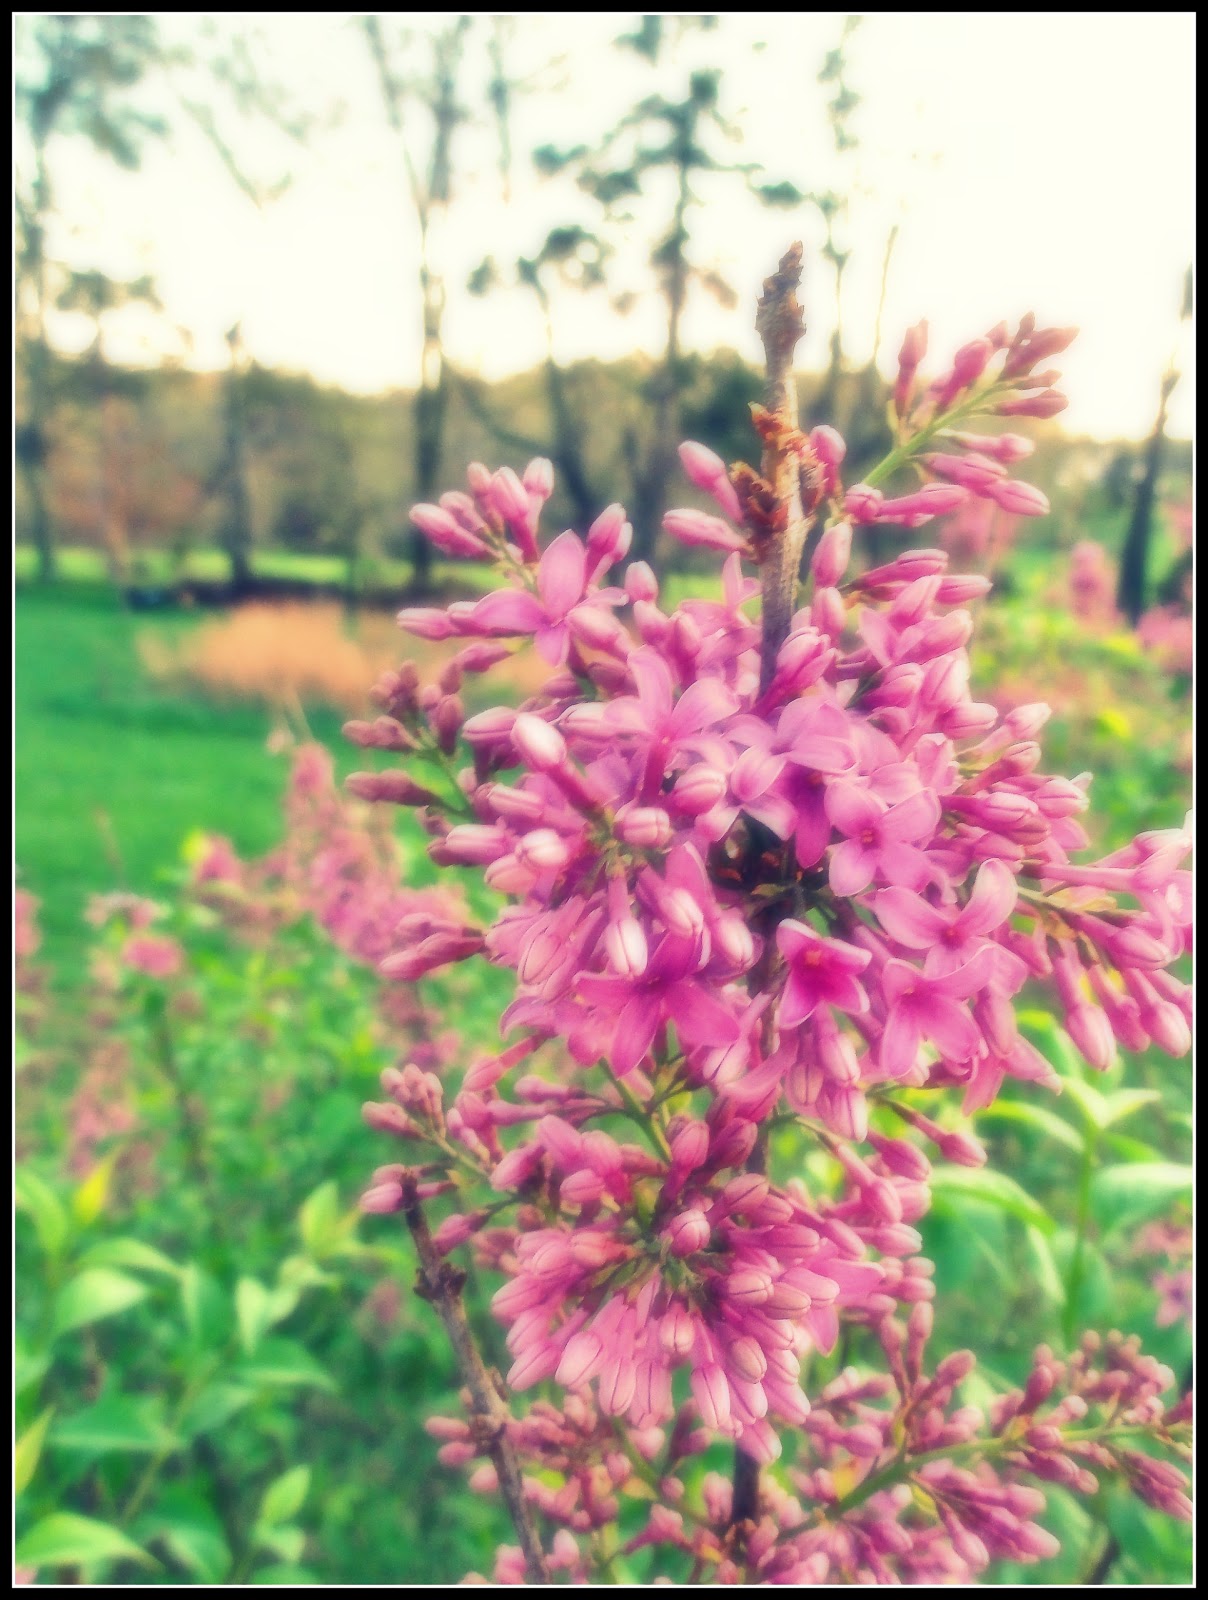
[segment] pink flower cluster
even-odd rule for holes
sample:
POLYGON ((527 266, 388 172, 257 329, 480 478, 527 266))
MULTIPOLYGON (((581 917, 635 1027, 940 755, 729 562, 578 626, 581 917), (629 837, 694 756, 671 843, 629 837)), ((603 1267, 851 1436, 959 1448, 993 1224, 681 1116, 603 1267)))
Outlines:
MULTIPOLYGON (((467 487, 414 516, 443 551, 496 563, 504 582, 481 600, 403 611, 401 625, 422 638, 465 641, 438 684, 421 689, 410 665, 378 685, 383 716, 347 729, 361 747, 404 754, 408 767, 357 776, 356 794, 416 807, 438 865, 478 868, 503 905, 489 924, 449 908, 402 916, 381 973, 410 981, 475 957, 514 973, 515 993, 501 1026, 519 1042, 471 1066, 455 1094, 418 1066, 386 1075, 389 1101, 366 1109, 373 1126, 428 1145, 418 1198, 459 1197, 434 1238, 444 1252, 471 1240, 481 1262, 505 1276, 492 1307, 507 1331, 513 1391, 552 1379, 568 1396, 562 1413, 535 1408, 517 1429, 551 1429, 567 1461, 590 1435, 592 1468, 535 1502, 570 1531, 595 1527, 625 1471, 610 1436, 649 1464, 654 1438, 732 1438, 753 1462, 774 1462, 788 1425, 875 1466, 895 1450, 900 1419, 813 1411, 799 1381, 805 1358, 834 1348, 843 1321, 892 1340, 898 1306, 924 1306, 934 1292, 915 1223, 928 1208, 928 1160, 911 1132, 970 1165, 985 1154, 941 1109, 940 1090, 958 1089, 966 1112, 989 1105, 1007 1076, 1056 1086, 1054 1070, 1018 1030, 1014 1002, 1028 982, 1047 983, 1077 1047, 1095 1068, 1152 1041, 1173 1056, 1189 1049, 1190 991, 1167 969, 1190 948, 1189 831, 1171 828, 1087 863, 1086 786, 1042 771, 1043 705, 1000 715, 971 693, 968 603, 987 593, 985 578, 951 574, 944 551, 908 549, 877 568, 852 570, 853 523, 919 524, 976 497, 1017 516, 1043 513, 1043 495, 1006 475, 1026 441, 965 431, 973 416, 1053 415, 1060 399, 1040 364, 1073 337, 1027 320, 965 347, 937 382, 918 389, 924 332, 909 335, 896 388, 900 443, 865 485, 842 487, 843 440, 825 427, 793 443, 818 522, 808 585, 767 675, 744 562, 766 550, 770 486, 692 443, 681 459, 721 512, 671 511, 667 532, 726 554, 718 596, 665 606, 649 566, 624 567, 632 531, 619 505, 543 544, 538 519, 553 485, 547 462, 516 474, 472 466, 467 487), (540 694, 467 717, 460 688, 530 642, 552 670, 540 694), (827 1155, 830 1179, 776 1172, 773 1131, 788 1122, 827 1155), (932 475, 922 488, 887 500, 874 483, 910 461, 932 475), (906 1101, 935 1091, 936 1119, 906 1101)), ((918 1479, 937 1507, 930 1536, 915 1535, 911 1496, 898 1484, 860 1504, 857 1528, 819 1525, 825 1473, 792 1497, 768 1486, 742 1557, 747 1572, 798 1583, 849 1572, 874 1581, 932 1581, 1046 1553, 1035 1492, 931 1458, 918 1479)), ((921 1453, 972 1444, 981 1418, 944 1414, 963 1370, 950 1364, 919 1390, 920 1310, 910 1359, 891 1369, 921 1453)), ((709 1560, 664 1489, 647 1537, 709 1560)), ((364 1204, 378 1214, 403 1208, 407 1168, 378 1170, 364 1204)), ((731 1513, 714 1493, 710 1551, 731 1513)), ((1029 1471, 1043 1477, 1044 1443, 1024 1444, 1029 1471)))
MULTIPOLYGON (((649 1429, 632 1437, 628 1454, 589 1402, 571 1395, 561 1410, 543 1401, 508 1429, 519 1455, 535 1471, 557 1469, 575 1492, 555 1491, 534 1476, 525 1480, 534 1503, 559 1530, 553 1542, 558 1568, 582 1583, 590 1569, 586 1536, 617 1518, 617 1491, 643 1482, 660 1496, 644 1529, 623 1547, 627 1556, 649 1547, 703 1582, 932 1584, 975 1583, 994 1560, 1032 1562, 1056 1555, 1059 1542, 1035 1520, 1045 1509, 1045 1496, 1030 1479, 1093 1496, 1104 1472, 1125 1480, 1141 1500, 1183 1521, 1191 1517, 1180 1468, 1129 1447, 1128 1438, 1142 1429, 1186 1460, 1190 1399, 1169 1397, 1175 1381, 1171 1371, 1141 1354, 1136 1340, 1088 1335, 1067 1361, 1040 1346, 1024 1386, 999 1396, 988 1409, 956 1403, 960 1384, 977 1366, 971 1351, 956 1351, 925 1370, 932 1307, 917 1304, 906 1324, 887 1319, 878 1329, 887 1372, 869 1378, 849 1367, 823 1389, 804 1427, 804 1448, 783 1485, 766 1485, 762 1512, 737 1552, 732 1528, 732 1484, 714 1472, 704 1476, 698 1512, 686 1501, 687 1470, 708 1441, 685 1407, 670 1430, 649 1429)), ((429 1424, 446 1465, 471 1465, 480 1454, 467 1424, 438 1417, 429 1424)), ((525 1581, 520 1551, 505 1546, 498 1555, 493 1578, 501 1584, 525 1581)), ((469 1478, 478 1493, 496 1489, 494 1470, 479 1464, 469 1478)))

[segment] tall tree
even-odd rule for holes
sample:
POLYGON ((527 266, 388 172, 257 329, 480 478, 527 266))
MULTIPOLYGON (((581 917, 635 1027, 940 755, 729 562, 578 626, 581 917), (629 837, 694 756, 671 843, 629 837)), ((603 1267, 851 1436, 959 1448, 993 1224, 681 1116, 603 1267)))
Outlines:
MULTIPOLYGON (((1179 378, 1173 356, 1161 381, 1158 411, 1154 426, 1146 445, 1142 472, 1136 487, 1132 509, 1121 558, 1117 592, 1117 607, 1135 624, 1146 608, 1148 589, 1148 572, 1154 509, 1163 456, 1168 402, 1179 378)), ((1193 311, 1193 271, 1189 266, 1185 274, 1180 318, 1185 322, 1191 318, 1193 311)))
POLYGON ((240 324, 236 323, 225 335, 229 351, 229 365, 222 384, 222 407, 223 421, 221 453, 209 486, 220 500, 219 542, 227 557, 232 591, 237 596, 248 591, 252 582, 251 552, 253 541, 251 502, 248 487, 244 385, 245 357, 240 324))
MULTIPOLYGON (((723 159, 718 141, 736 142, 740 132, 722 112, 722 72, 714 68, 689 71, 682 93, 672 98, 660 93, 644 96, 593 144, 563 150, 548 145, 535 153, 539 168, 548 173, 572 170, 580 187, 598 203, 610 223, 620 220, 637 199, 669 192, 670 205, 657 226, 649 258, 665 313, 664 349, 646 387, 651 421, 643 439, 631 433, 627 451, 631 469, 635 556, 648 560, 654 549, 667 503, 669 481, 675 465, 679 431, 678 398, 683 379, 683 318, 692 286, 704 288, 728 304, 733 302, 733 291, 716 270, 692 258, 690 225, 693 210, 700 202, 699 179, 723 176, 736 179, 765 203, 795 205, 803 198, 793 184, 762 184, 754 164, 723 159)), ((663 64, 679 39, 690 31, 714 28, 716 16, 641 16, 634 31, 618 38, 618 48, 638 54, 653 67, 663 64)))
POLYGON ((24 419, 17 433, 17 457, 27 494, 30 537, 37 552, 39 577, 48 582, 57 574, 55 539, 48 504, 45 470, 52 405, 51 360, 46 321, 53 298, 53 264, 46 237, 55 205, 51 155, 56 144, 69 140, 84 141, 130 171, 138 167, 146 137, 164 132, 164 120, 139 107, 132 96, 160 56, 155 19, 148 16, 46 15, 18 20, 15 56, 14 102, 20 134, 14 190, 18 227, 17 268, 18 349, 24 390, 24 419))
POLYGON ((296 142, 305 138, 317 120, 291 109, 287 95, 256 67, 256 40, 244 31, 222 35, 214 21, 203 21, 199 37, 186 44, 168 44, 155 17, 51 15, 18 20, 14 102, 20 131, 15 192, 18 227, 17 276, 18 338, 25 416, 17 436, 17 453, 27 494, 30 537, 37 550, 40 576, 53 577, 56 564, 45 472, 53 397, 47 316, 64 270, 47 249, 48 228, 56 206, 53 151, 59 142, 84 141, 129 171, 138 169, 147 139, 167 134, 182 112, 199 125, 226 169, 258 206, 282 192, 290 178, 252 174, 235 152, 248 123, 269 124, 296 142), (142 90, 155 93, 155 111, 139 103, 142 90))
POLYGON ((107 357, 104 335, 110 314, 139 303, 161 310, 150 276, 121 282, 95 269, 70 272, 56 302, 60 309, 82 313, 93 323, 93 340, 86 359, 89 393, 99 412, 97 489, 99 534, 112 581, 120 586, 129 578, 129 496, 119 481, 123 460, 130 455, 121 438, 121 397, 140 387, 139 375, 113 368, 107 357))
MULTIPOLYGON (((551 229, 535 256, 517 259, 514 282, 533 294, 542 318, 546 348, 543 366, 549 431, 545 439, 520 432, 492 410, 483 385, 458 373, 462 393, 471 411, 504 445, 551 457, 579 527, 586 528, 603 504, 594 482, 585 449, 591 420, 580 402, 573 379, 556 357, 554 296, 565 286, 583 292, 604 286, 607 247, 599 237, 576 223, 551 229)), ((470 292, 483 295, 503 280, 493 258, 487 259, 470 275, 470 292)))
MULTIPOLYGON (((470 120, 468 48, 474 21, 468 14, 451 18, 433 32, 418 36, 409 30, 390 42, 381 16, 369 15, 360 19, 375 66, 387 119, 401 150, 410 202, 417 222, 421 327, 420 383, 415 396, 413 419, 415 494, 421 502, 438 493, 450 384, 445 348, 446 269, 440 237, 454 194, 455 150, 460 132, 470 120), (425 56, 422 71, 411 66, 418 54, 425 56)), ((486 91, 500 135, 501 162, 507 163, 508 85, 504 75, 500 31, 508 19, 495 18, 486 91)), ((431 587, 432 550, 429 541, 416 529, 412 538, 413 589, 421 592, 431 587)))

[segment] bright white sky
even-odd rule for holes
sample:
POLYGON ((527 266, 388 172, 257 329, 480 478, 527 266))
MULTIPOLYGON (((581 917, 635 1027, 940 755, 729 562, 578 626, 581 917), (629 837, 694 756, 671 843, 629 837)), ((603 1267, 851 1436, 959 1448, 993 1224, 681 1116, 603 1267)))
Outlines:
MULTIPOLYGON (((526 155, 538 143, 592 142, 639 94, 682 84, 688 64, 725 62, 724 103, 746 130, 734 154, 806 189, 835 187, 851 194, 843 323, 851 357, 869 354, 886 236, 900 225, 885 309, 882 366, 891 364, 905 326, 927 316, 938 356, 1006 317, 1034 309, 1042 323, 1079 324, 1083 333, 1064 361, 1070 430, 1102 436, 1141 435, 1151 426, 1161 373, 1174 352, 1184 375, 1172 402, 1171 431, 1189 435, 1195 394, 1190 331, 1178 323, 1183 271, 1193 255, 1194 14, 869 14, 847 46, 849 85, 864 97, 852 124, 862 143, 854 156, 835 157, 815 76, 843 23, 838 14, 725 16, 718 30, 684 46, 666 76, 610 45, 629 14, 517 14, 512 62, 524 74, 559 56, 563 64, 515 104, 513 194, 502 200, 486 103, 461 152, 467 169, 442 247, 449 290, 448 343, 453 360, 493 378, 534 365, 544 350, 535 306, 522 294, 473 301, 460 286, 486 253, 503 263, 535 250, 551 223, 594 218, 573 188, 532 178, 526 155)), ((149 270, 167 310, 165 319, 131 311, 113 319, 107 339, 113 357, 145 361, 170 352, 201 368, 224 364, 223 331, 238 319, 254 357, 365 393, 416 383, 419 347, 416 227, 357 19, 344 14, 233 15, 262 32, 264 66, 311 110, 344 102, 342 120, 301 149, 251 128, 227 130, 245 164, 268 177, 287 158, 295 179, 283 197, 258 211, 231 183, 199 132, 180 118, 171 142, 152 145, 142 171, 130 176, 64 141, 52 158, 64 227, 54 244, 62 256, 127 277, 149 270)), ((686 318, 687 343, 703 351, 727 344, 758 360, 752 305, 759 283, 794 236, 807 240, 808 365, 823 363, 834 315, 830 274, 817 252, 824 235, 816 212, 768 211, 722 183, 693 221, 696 258, 719 268, 741 294, 736 311, 699 295, 686 318)), ((629 317, 614 314, 603 297, 568 294, 558 307, 557 345, 563 357, 657 349, 661 333, 639 220, 619 246, 616 285, 646 291, 629 317)), ((82 348, 88 327, 66 316, 55 327, 62 344, 82 348)), ((164 30, 184 37, 198 18, 163 18, 164 30)))

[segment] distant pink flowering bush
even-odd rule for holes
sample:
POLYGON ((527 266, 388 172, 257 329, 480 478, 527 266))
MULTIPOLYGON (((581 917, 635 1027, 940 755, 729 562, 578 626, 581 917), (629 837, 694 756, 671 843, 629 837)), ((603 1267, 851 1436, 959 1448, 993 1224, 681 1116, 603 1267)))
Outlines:
POLYGON ((989 1105, 1007 1077, 1058 1086, 1053 1068, 1019 1032, 1014 1001, 1030 980, 1048 985, 1072 1041, 1094 1068, 1153 1041, 1174 1057, 1189 1049, 1190 993, 1167 969, 1190 945, 1189 832, 1173 828, 1087 862, 1086 785, 1042 772, 1042 704, 1000 715, 970 694, 971 603, 988 592, 985 578, 950 574, 944 551, 913 548, 870 570, 851 565, 864 523, 916 527, 977 500, 1017 517, 1045 512, 1044 496, 1009 473, 1025 441, 968 430, 976 418, 1053 415, 1064 403, 1045 365, 1073 331, 999 325, 924 384, 925 324, 907 335, 894 394, 898 442, 862 485, 843 485, 844 441, 829 427, 800 432, 787 361, 800 330, 790 256, 760 302, 770 381, 759 472, 685 444, 684 469, 717 507, 669 512, 667 533, 725 556, 717 595, 665 608, 651 567, 623 564, 632 533, 621 506, 609 506, 586 532, 543 540, 539 520, 554 483, 549 465, 469 471, 467 488, 416 510, 415 522, 444 553, 495 565, 501 584, 480 600, 403 611, 401 625, 422 638, 466 641, 433 686, 407 666, 378 685, 384 715, 346 730, 361 747, 398 753, 406 765, 353 779, 356 794, 416 807, 438 865, 479 868, 500 909, 489 919, 440 903, 403 914, 379 970, 407 982, 471 958, 515 974, 501 1053, 473 1061, 456 1088, 416 1064, 390 1071, 368 1121, 402 1139, 406 1161, 379 1167, 363 1200, 368 1212, 402 1212, 420 1253, 420 1290, 438 1306, 460 1360, 470 1417, 432 1421, 444 1462, 472 1468, 474 1488, 502 1492, 521 1544, 499 1551, 496 1581, 598 1578, 608 1549, 658 1548, 665 1572, 694 1582, 967 1582, 993 1561, 1050 1555, 1037 1480, 1092 1494, 1102 1473, 1121 1474, 1146 1502, 1185 1516, 1183 1473, 1133 1445, 1140 1438, 1181 1451, 1190 1414, 1168 1371, 1119 1338, 1037 1355, 1027 1384, 983 1411, 959 1400, 975 1358, 966 1351, 928 1364, 933 1272, 914 1225, 929 1208, 929 1151, 970 1167, 986 1158, 943 1092, 957 1090, 965 1113, 989 1105), (461 1305, 462 1275, 445 1258, 463 1245, 504 1279, 491 1304, 512 1356, 505 1396, 553 1385, 518 1416, 486 1372, 461 1305), (523 704, 464 716, 460 684, 531 645, 551 668, 544 690, 523 704), (808 1365, 850 1329, 863 1330, 881 1370, 810 1389, 808 1365), (691 1473, 692 1461, 719 1438, 737 1445, 733 1480, 691 1473), (831 1181, 802 1166, 810 1150, 824 1152, 831 1181), (431 1232, 425 1204, 440 1197, 452 1207, 431 1232), (921 480, 881 491, 909 467, 921 480))
POLYGON ((1156 659, 1164 671, 1170 674, 1189 677, 1193 671, 1194 651, 1194 620, 1190 612, 1177 605, 1153 607, 1143 614, 1138 623, 1137 636, 1143 648, 1156 659))
POLYGON ((1095 540, 1079 541, 1071 553, 1068 579, 1071 612, 1088 624, 1104 626, 1117 619, 1115 599, 1116 575, 1106 549, 1095 540))

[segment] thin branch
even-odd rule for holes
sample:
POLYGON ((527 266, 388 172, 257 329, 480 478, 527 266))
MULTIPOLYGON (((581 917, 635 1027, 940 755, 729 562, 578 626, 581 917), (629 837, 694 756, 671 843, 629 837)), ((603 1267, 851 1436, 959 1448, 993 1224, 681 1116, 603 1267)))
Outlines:
POLYGON ((528 1580, 536 1584, 551 1582, 545 1556, 525 1499, 521 1469, 506 1431, 512 1415, 500 1392, 499 1380, 486 1368, 469 1324, 461 1296, 466 1275, 441 1258, 435 1246, 417 1194, 415 1177, 409 1173, 403 1180, 404 1202, 403 1216, 414 1241, 420 1264, 415 1291, 434 1306, 450 1339, 463 1381, 470 1394, 475 1433, 495 1467, 501 1492, 524 1553, 528 1580))
POLYGON ((774 677, 777 652, 789 632, 796 599, 801 561, 808 525, 803 507, 800 486, 801 462, 797 391, 792 371, 795 348, 805 330, 804 317, 796 295, 802 273, 802 245, 798 241, 782 258, 778 271, 766 280, 758 305, 756 327, 764 347, 766 364, 765 405, 769 417, 762 463, 762 476, 774 496, 776 520, 761 550, 762 628, 761 692, 765 691, 774 677))

